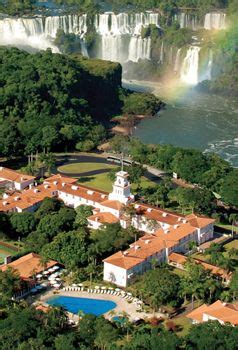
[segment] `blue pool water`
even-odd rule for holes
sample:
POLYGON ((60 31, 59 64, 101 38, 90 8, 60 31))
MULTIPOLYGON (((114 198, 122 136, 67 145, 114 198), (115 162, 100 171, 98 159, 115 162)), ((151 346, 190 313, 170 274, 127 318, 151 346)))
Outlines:
POLYGON ((81 311, 85 314, 93 314, 97 316, 101 315, 113 309, 118 305, 112 301, 106 300, 93 299, 76 297, 60 296, 55 296, 47 300, 47 304, 54 306, 62 306, 68 311, 77 315, 79 311, 81 311))

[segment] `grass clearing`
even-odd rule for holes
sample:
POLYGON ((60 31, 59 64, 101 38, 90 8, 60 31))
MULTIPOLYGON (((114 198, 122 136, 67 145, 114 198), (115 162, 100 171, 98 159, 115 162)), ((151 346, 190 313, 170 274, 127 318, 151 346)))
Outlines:
POLYGON ((58 170, 66 174, 75 173, 81 173, 98 170, 103 170, 105 169, 109 171, 113 169, 115 169, 115 165, 100 163, 92 163, 82 162, 80 163, 74 163, 65 165, 58 167, 58 170))
POLYGON ((191 255, 192 258, 201 260, 207 262, 209 262, 209 255, 206 255, 198 252, 191 255))
MULTIPOLYGON (((109 180, 108 173, 103 173, 101 174, 100 174, 89 176, 82 177, 78 178, 78 183, 82 185, 88 186, 97 189, 110 192, 112 189, 113 181, 109 180)), ((142 177, 141 181, 141 185, 143 188, 155 185, 157 185, 144 177, 142 177)), ((131 185, 132 191, 136 189, 137 188, 137 184, 133 184, 131 185)))
POLYGON ((181 316, 181 317, 176 318, 172 320, 176 325, 178 329, 176 332, 179 337, 183 337, 187 335, 190 328, 192 324, 191 320, 189 319, 185 316, 181 316))
POLYGON ((234 239, 234 240, 224 245, 225 250, 227 251, 232 249, 233 248, 238 249, 238 239, 234 239))

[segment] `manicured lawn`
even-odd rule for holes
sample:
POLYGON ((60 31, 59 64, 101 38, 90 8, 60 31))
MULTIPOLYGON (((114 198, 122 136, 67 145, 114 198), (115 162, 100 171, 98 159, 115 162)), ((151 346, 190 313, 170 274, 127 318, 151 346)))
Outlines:
POLYGON ((238 249, 238 239, 236 239, 224 245, 225 250, 228 251, 226 250, 231 250, 233 248, 238 249))
MULTIPOLYGON (((232 225, 228 224, 220 224, 217 223, 214 225, 220 228, 225 228, 223 229, 228 230, 232 231, 232 225)), ((233 226, 233 230, 237 232, 238 232, 238 228, 237 226, 233 226)))
POLYGON ((58 168, 59 171, 67 174, 74 173, 82 173, 86 172, 91 171, 106 169, 109 171, 114 168, 115 168, 115 165, 100 163, 87 163, 81 162, 83 163, 74 163, 65 165, 58 168))
POLYGON ((191 255, 192 258, 197 259, 208 262, 209 260, 209 255, 207 255, 200 253, 195 253, 191 255))
POLYGON ((78 180, 79 183, 86 186, 93 187, 93 188, 101 190, 110 192, 112 189, 112 183, 110 179, 108 177, 108 173, 102 173, 104 174, 99 174, 86 177, 80 177, 78 180))
MULTIPOLYGON (((112 189, 113 180, 112 182, 108 177, 108 173, 102 173, 104 174, 100 174, 84 177, 79 178, 78 181, 80 184, 98 189, 110 192, 112 189)), ((155 185, 154 183, 144 177, 142 177, 141 181, 141 185, 144 189, 146 187, 155 185)), ((136 189, 137 185, 136 184, 132 184, 132 191, 136 189)))
POLYGON ((187 335, 188 331, 192 324, 191 320, 190 320, 186 317, 185 316, 181 316, 181 317, 176 318, 172 320, 176 325, 177 325, 178 329, 176 332, 178 336, 182 337, 186 335, 187 335))

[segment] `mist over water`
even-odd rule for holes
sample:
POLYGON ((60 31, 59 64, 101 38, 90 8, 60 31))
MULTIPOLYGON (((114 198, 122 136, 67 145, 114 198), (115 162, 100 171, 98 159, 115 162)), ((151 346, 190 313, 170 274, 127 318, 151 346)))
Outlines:
POLYGON ((135 129, 134 135, 146 143, 154 143, 171 144, 183 147, 191 147, 199 149, 205 152, 215 152, 228 161, 234 166, 238 168, 238 101, 236 97, 226 97, 209 94, 200 93, 193 89, 184 89, 184 86, 165 87, 159 84, 149 82, 125 81, 123 86, 139 91, 150 91, 162 98, 167 104, 165 109, 159 112, 159 116, 149 119, 144 119, 135 129))

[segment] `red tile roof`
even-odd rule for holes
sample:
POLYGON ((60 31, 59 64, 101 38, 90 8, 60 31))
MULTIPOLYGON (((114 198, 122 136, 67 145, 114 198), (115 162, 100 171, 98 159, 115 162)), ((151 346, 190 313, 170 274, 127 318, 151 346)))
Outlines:
POLYGON ((103 213, 98 213, 93 215, 89 217, 88 218, 89 221, 93 221, 101 223, 117 223, 119 220, 119 218, 118 218, 109 212, 101 212, 103 213))
MULTIPOLYGON (((223 278, 228 278, 232 275, 230 274, 228 274, 225 270, 221 268, 203 261, 198 259, 193 259, 192 257, 192 260, 199 264, 201 264, 205 269, 210 270, 212 274, 214 274, 223 278)), ((169 256, 169 262, 173 262, 178 264, 183 265, 187 262, 188 258, 185 256, 181 254, 175 253, 171 253, 169 256)))
POLYGON ((51 260, 48 261, 45 266, 42 265, 41 260, 41 256, 37 254, 33 253, 30 253, 8 264, 2 265, 1 264, 0 269, 5 272, 7 268, 10 267, 15 271, 18 272, 21 278, 26 279, 31 278, 32 276, 58 264, 57 261, 51 260))
POLYGON ((238 325, 238 303, 234 304, 224 303, 219 300, 216 301, 216 302, 210 305, 205 305, 205 304, 189 313, 186 317, 195 320, 199 322, 203 322, 203 318, 204 314, 205 314, 212 317, 213 318, 217 319, 218 321, 226 323, 226 322, 230 323, 235 326, 238 325))
POLYGON ((0 167, 0 179, 2 179, 14 182, 21 183, 29 180, 33 180, 36 178, 33 176, 31 176, 24 174, 21 173, 5 167, 0 167))

